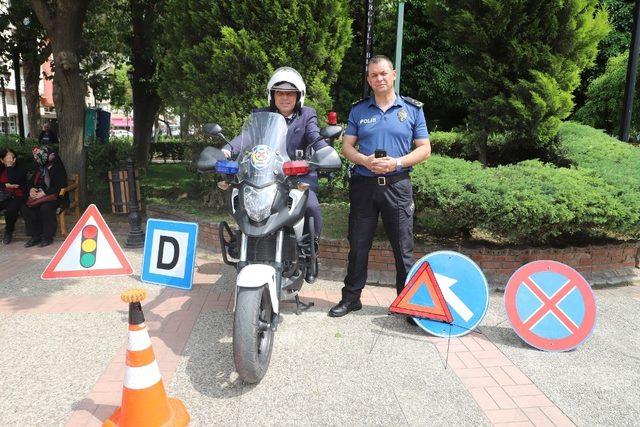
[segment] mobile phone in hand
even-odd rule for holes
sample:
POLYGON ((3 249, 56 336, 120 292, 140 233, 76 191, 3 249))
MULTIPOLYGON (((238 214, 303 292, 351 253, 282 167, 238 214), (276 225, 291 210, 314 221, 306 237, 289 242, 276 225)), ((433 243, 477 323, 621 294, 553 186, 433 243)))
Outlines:
POLYGON ((387 156, 386 150, 378 149, 376 149, 374 155, 375 158, 382 158, 387 156))

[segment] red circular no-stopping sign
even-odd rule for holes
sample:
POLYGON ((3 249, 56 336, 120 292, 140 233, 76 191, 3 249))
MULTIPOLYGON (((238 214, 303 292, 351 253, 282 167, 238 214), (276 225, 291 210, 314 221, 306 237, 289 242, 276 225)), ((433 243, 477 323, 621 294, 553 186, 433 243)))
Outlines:
POLYGON ((594 294, 587 281, 576 271, 567 265, 554 261, 534 261, 523 266, 512 275, 507 284, 504 297, 507 316, 515 332, 528 344, 541 350, 550 351, 565 351, 574 349, 583 343, 592 333, 595 326, 596 310, 594 294))

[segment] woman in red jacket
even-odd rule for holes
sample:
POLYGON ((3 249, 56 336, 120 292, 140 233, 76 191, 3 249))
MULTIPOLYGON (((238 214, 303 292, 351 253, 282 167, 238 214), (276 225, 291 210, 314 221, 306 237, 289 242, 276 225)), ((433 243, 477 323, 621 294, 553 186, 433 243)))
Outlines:
POLYGON ((0 170, 0 211, 4 209, 5 221, 5 230, 3 238, 3 244, 7 244, 11 243, 16 221, 21 207, 24 201, 26 192, 26 173, 22 168, 16 165, 16 153, 12 150, 7 148, 0 151, 0 159, 1 163, 0 170))

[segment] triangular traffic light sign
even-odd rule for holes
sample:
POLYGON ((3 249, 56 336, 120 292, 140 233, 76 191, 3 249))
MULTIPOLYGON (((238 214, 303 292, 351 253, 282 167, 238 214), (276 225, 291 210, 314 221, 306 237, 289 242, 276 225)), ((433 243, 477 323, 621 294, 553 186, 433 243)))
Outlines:
POLYGON ((133 270, 125 255, 96 206, 92 204, 86 210, 80 218, 41 275, 41 279, 59 279, 132 274, 133 270))
POLYGON ((390 306, 390 312, 408 315, 413 317, 426 318, 449 323, 453 323, 453 318, 432 270, 428 262, 424 261, 410 279, 402 291, 390 306))

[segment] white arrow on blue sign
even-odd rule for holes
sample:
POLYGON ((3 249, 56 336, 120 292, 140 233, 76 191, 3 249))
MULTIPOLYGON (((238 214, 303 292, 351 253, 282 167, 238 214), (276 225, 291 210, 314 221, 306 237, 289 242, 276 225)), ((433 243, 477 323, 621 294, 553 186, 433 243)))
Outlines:
POLYGON ((462 336, 472 331, 483 319, 488 309, 489 296, 487 280, 479 267, 469 257, 453 251, 439 251, 428 254, 415 263, 407 276, 407 283, 424 260, 430 264, 442 293, 453 317, 452 325, 438 321, 428 319, 414 318, 419 326, 428 333, 441 337, 455 337, 462 336))

